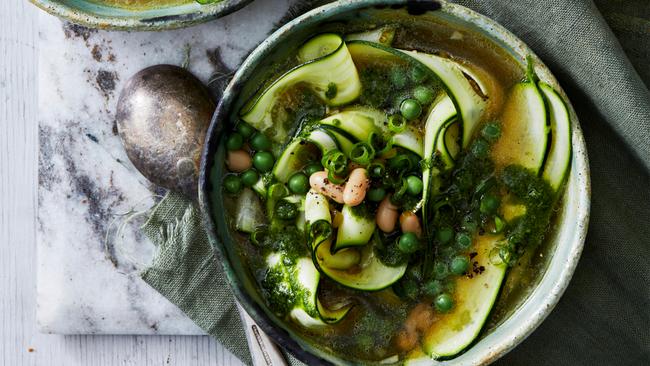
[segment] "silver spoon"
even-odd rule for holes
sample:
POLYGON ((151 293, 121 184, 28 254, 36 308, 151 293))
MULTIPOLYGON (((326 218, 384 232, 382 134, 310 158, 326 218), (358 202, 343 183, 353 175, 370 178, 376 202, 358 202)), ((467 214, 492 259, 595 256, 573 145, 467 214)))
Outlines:
MULTIPOLYGON (((183 68, 170 65, 156 65, 142 70, 130 78, 122 91, 117 104, 116 120, 119 134, 129 158, 135 167, 149 180, 155 184, 173 191, 180 192, 196 202, 201 149, 210 120, 215 108, 215 104, 209 92, 197 78, 183 68)), ((254 366, 286 366, 287 362, 277 347, 238 303, 237 305, 244 327, 254 366)))

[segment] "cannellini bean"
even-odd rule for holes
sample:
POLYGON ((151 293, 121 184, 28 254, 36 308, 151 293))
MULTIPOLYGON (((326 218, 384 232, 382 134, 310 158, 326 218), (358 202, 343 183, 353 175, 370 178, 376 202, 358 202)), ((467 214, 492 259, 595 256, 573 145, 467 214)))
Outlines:
POLYGON ((355 168, 350 174, 347 182, 345 185, 343 196, 344 202, 347 205, 352 206, 356 206, 362 203, 364 199, 370 183, 366 169, 362 168, 355 168))
POLYGON ((410 232, 415 233, 420 238, 422 234, 422 229, 420 221, 416 214, 410 211, 405 211, 400 215, 399 220, 402 233, 403 232, 410 232))
POLYGON ((390 200, 390 195, 384 198, 381 202, 377 210, 376 217, 376 222, 379 228, 384 232, 388 233, 394 231, 398 217, 398 209, 390 200))
POLYGON ((252 160, 250 154, 244 150, 237 150, 233 151, 228 151, 227 158, 226 162, 229 170, 235 172, 242 172, 251 168, 252 164, 252 160))
POLYGON ((418 336, 415 330, 403 329, 396 336, 394 340, 396 346, 400 351, 405 352, 412 350, 415 347, 418 340, 418 336))
POLYGON ((309 179, 311 188, 324 195, 339 203, 344 203, 343 193, 344 191, 344 186, 334 184, 329 181, 327 171, 319 171, 311 175, 309 179))
POLYGON ((432 325, 434 320, 434 311, 431 305, 424 303, 420 303, 412 309, 408 315, 404 325, 404 328, 408 330, 416 330, 420 332, 424 332, 428 330, 432 325))

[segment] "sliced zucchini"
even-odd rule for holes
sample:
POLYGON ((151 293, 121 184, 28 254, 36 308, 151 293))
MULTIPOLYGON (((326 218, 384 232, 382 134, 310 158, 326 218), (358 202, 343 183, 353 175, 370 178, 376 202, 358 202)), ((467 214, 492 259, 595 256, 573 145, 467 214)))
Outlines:
POLYGON ((445 58, 429 54, 403 50, 403 52, 416 59, 425 65, 437 75, 445 85, 448 93, 450 97, 459 111, 462 122, 462 146, 467 147, 472 139, 474 133, 486 108, 487 104, 485 100, 476 92, 468 79, 464 76, 463 71, 455 62, 445 58))
POLYGON ((444 130, 444 133, 439 134, 438 139, 438 146, 441 152, 441 154, 444 158, 450 160, 445 164, 450 164, 455 161, 457 157, 461 150, 460 143, 460 124, 456 118, 448 123, 444 130))
POLYGON ((235 228, 239 231, 250 233, 254 232, 256 228, 264 224, 266 220, 263 214, 263 209, 258 197, 256 195, 250 188, 244 188, 237 199, 236 206, 236 210, 235 228))
POLYGON ((345 248, 340 250, 335 253, 332 253, 331 242, 329 239, 317 247, 315 255, 318 259, 319 263, 324 267, 335 270, 347 270, 358 264, 361 258, 359 250, 355 248, 345 248))
POLYGON ((303 44, 298 51, 298 60, 303 63, 311 61, 333 53, 341 46, 341 38, 338 34, 327 33, 312 38, 303 44))
POLYGON ((326 197, 313 189, 310 189, 306 195, 305 200, 305 218, 308 225, 310 225, 319 221, 324 221, 331 224, 331 216, 329 207, 329 203, 326 197))
POLYGON ((375 291, 388 287, 401 278, 406 270, 406 264, 398 267, 389 267, 385 265, 374 255, 374 243, 363 246, 360 251, 356 248, 341 249, 333 255, 331 248, 331 238, 332 234, 331 219, 328 201, 324 195, 311 190, 305 200, 305 214, 309 228, 309 240, 312 250, 312 260, 318 270, 341 285, 360 290, 375 291))
POLYGON ((474 82, 478 88, 478 92, 484 96, 488 96, 488 91, 486 83, 472 70, 466 66, 460 63, 456 62, 456 64, 461 70, 470 80, 470 82, 474 82))
MULTIPOLYGON (((358 252, 353 249, 343 249, 334 254, 331 252, 331 241, 329 237, 331 232, 331 217, 328 200, 325 196, 311 189, 307 194, 305 201, 305 215, 308 225, 318 223, 322 225, 326 224, 324 237, 317 237, 318 242, 313 246, 314 254, 322 265, 336 269, 347 269, 358 263, 360 259, 358 252)), ((310 232, 313 237, 314 232, 310 232)))
POLYGON ((281 282, 277 285, 286 287, 288 289, 287 293, 291 293, 296 296, 293 307, 289 312, 288 317, 299 325, 309 329, 321 328, 327 325, 320 317, 317 307, 317 292, 320 275, 309 258, 305 257, 297 259, 294 264, 286 266, 287 259, 283 253, 278 252, 267 254, 266 261, 267 270, 274 272, 282 277, 281 282))
POLYGON ((475 238, 475 247, 472 251, 478 253, 473 259, 479 267, 483 267, 484 271, 479 274, 473 273, 473 277, 463 276, 458 278, 455 285, 454 306, 449 313, 441 314, 435 325, 424 334, 422 344, 425 353, 436 359, 445 359, 455 356, 469 346, 479 334, 488 317, 497 297, 507 269, 507 265, 503 263, 495 264, 495 260, 491 258, 491 252, 503 237, 490 235, 482 235, 475 238))
POLYGON ((328 324, 335 324, 341 321, 347 314, 353 306, 350 304, 340 304, 333 309, 327 309, 318 299, 317 304, 317 309, 322 320, 328 324))
POLYGON ((306 140, 316 145, 321 151, 323 155, 327 154, 331 150, 339 149, 339 145, 338 140, 333 137, 328 131, 321 129, 314 129, 307 135, 306 140))
MULTIPOLYGON (((343 286, 359 290, 368 291, 378 291, 390 286, 401 278, 404 274, 407 267, 407 263, 397 267, 391 267, 387 266, 381 262, 374 252, 374 243, 370 243, 361 249, 361 256, 359 264, 353 267, 349 270, 338 270, 325 266, 315 254, 313 259, 320 271, 328 277, 343 286)), ((327 246, 327 241, 320 243, 327 246)), ((314 249, 314 254, 318 251, 314 249)))
POLYGON ((360 205, 353 207, 344 204, 341 214, 343 218, 339 227, 338 226, 336 241, 330 250, 333 254, 344 248, 351 247, 364 246, 368 243, 374 232, 376 224, 375 217, 369 214, 365 205, 360 205))
POLYGON ((271 185, 267 191, 266 200, 266 210, 267 216, 271 221, 275 215, 275 208, 279 200, 280 200, 289 195, 289 191, 287 187, 282 183, 276 183, 271 185))
POLYGON ((516 164, 537 172, 541 169, 546 155, 548 138, 547 115, 544 100, 535 83, 531 81, 515 84, 507 99, 500 119, 502 124, 501 136, 494 144, 492 148, 492 156, 497 166, 506 166, 512 164, 516 164))
POLYGON ((550 184, 555 191, 558 191, 563 183, 569 169, 572 154, 571 131, 571 125, 568 108, 562 98, 550 85, 543 83, 539 83, 539 87, 547 103, 549 110, 551 133, 551 145, 545 162, 542 175, 550 184))
POLYGON ((286 183, 292 175, 301 169, 306 162, 305 156, 308 151, 308 147, 304 140, 300 138, 294 138, 285 148, 276 162, 272 171, 274 176, 279 182, 286 183))
POLYGON ((320 317, 317 309, 318 305, 317 292, 320 279, 320 274, 314 266, 312 261, 309 258, 306 257, 297 259, 293 273, 294 280, 293 283, 294 291, 304 291, 303 295, 296 305, 289 313, 290 318, 299 324, 307 328, 316 328, 323 327, 327 325, 320 317))
MULTIPOLYGON (((455 287, 455 305, 450 313, 443 314, 433 327, 426 332, 423 339, 423 351, 435 359, 447 359, 455 356, 473 343, 483 327, 492 309, 504 281, 507 265, 492 257, 494 252, 503 239, 503 235, 490 235, 475 236, 473 252, 478 253, 473 259, 479 267, 484 266, 484 272, 458 278, 455 287)), ((513 89, 505 107, 505 111, 502 117, 502 136, 493 147, 493 154, 497 155, 495 159, 502 159, 502 165, 519 164, 539 174, 545 156, 547 135, 546 112, 543 100, 533 80, 529 75, 529 81, 517 84, 513 89), (507 145, 503 141, 515 139, 512 145, 507 145)))
POLYGON ((387 25, 379 28, 357 33, 350 34, 346 36, 346 41, 365 41, 377 43, 387 46, 391 45, 395 36, 396 30, 396 26, 391 25, 387 25))
POLYGON ((340 36, 333 34, 322 34, 307 42, 299 52, 308 61, 286 72, 268 87, 248 102, 241 110, 240 117, 257 129, 268 133, 274 141, 282 143, 287 139, 287 132, 282 121, 277 121, 273 115, 273 110, 279 97, 289 88, 299 83, 304 83, 325 103, 330 106, 336 106, 350 103, 360 95, 361 89, 361 83, 356 68, 345 43, 340 36), (332 52, 324 54, 328 49, 332 52))
POLYGON ((420 132, 415 128, 409 125, 405 130, 394 135, 391 139, 391 146, 399 146, 404 148, 416 154, 421 158, 425 157, 424 156, 424 143, 423 138, 420 132))
POLYGON ((372 109, 364 108, 350 108, 330 116, 320 121, 321 125, 333 127, 339 130, 339 132, 349 136, 358 141, 368 141, 370 134, 374 131, 382 131, 377 127, 384 124, 382 121, 386 118, 385 114, 372 109))
POLYGON ((450 169, 453 165, 453 159, 447 155, 447 149, 441 149, 439 135, 445 135, 445 131, 448 126, 455 121, 457 115, 456 110, 452 101, 446 94, 441 94, 432 104, 425 125, 425 131, 423 153, 424 157, 427 161, 423 169, 423 195, 422 206, 424 221, 424 228, 427 232, 428 214, 428 204, 434 196, 438 193, 440 182, 438 177, 441 168, 450 169), (437 155, 444 164, 444 167, 435 166, 434 163, 437 155))
POLYGON ((354 142, 340 131, 338 129, 331 126, 326 126, 321 126, 324 130, 328 134, 337 141, 337 146, 338 144, 340 150, 348 157, 354 146, 354 142))
POLYGON ((339 322, 345 317, 352 307, 350 304, 345 304, 338 308, 330 310, 323 306, 318 298, 318 288, 320 281, 320 275, 313 262, 310 258, 304 257, 297 260, 295 267, 295 275, 297 287, 304 292, 303 299, 290 313, 290 317, 299 324, 309 329, 322 328, 339 322))
POLYGON ((265 198, 266 198, 267 191, 266 186, 262 177, 260 177, 256 183, 251 187, 260 197, 265 198))

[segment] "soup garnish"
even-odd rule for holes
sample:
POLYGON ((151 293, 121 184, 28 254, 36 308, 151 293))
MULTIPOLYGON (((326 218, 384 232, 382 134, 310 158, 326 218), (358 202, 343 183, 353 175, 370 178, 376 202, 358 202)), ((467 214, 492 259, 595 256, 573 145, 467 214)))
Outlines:
POLYGON ((439 360, 457 356, 473 343, 483 329, 510 268, 544 241, 570 165, 571 143, 569 112, 559 93, 536 77, 531 59, 524 79, 498 90, 487 74, 453 57, 392 47, 398 28, 392 26, 344 37, 330 33, 314 36, 297 51, 297 65, 263 86, 241 109, 234 129, 224 137, 228 174, 221 179, 225 199, 234 209, 231 222, 246 253, 246 261, 258 280, 260 291, 270 310, 316 344, 354 360, 397 362, 425 354, 439 360))

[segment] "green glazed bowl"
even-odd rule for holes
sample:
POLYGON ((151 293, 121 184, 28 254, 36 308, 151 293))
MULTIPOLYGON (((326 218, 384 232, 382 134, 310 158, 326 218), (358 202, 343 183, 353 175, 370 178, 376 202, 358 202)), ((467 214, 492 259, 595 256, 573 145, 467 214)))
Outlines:
POLYGON ((219 2, 203 5, 193 1, 184 4, 159 7, 152 7, 140 9, 129 9, 83 0, 29 0, 35 5, 51 14, 76 24, 92 28, 122 30, 145 30, 152 31, 185 27, 204 22, 227 15, 245 6, 254 0, 223 0, 219 2))
MULTIPOLYGON (((309 343, 279 319, 266 307, 250 270, 243 265, 237 246, 228 229, 220 186, 221 178, 225 172, 224 161, 225 152, 223 132, 232 126, 243 103, 274 72, 274 68, 310 36, 327 30, 358 26, 375 26, 390 22, 412 20, 450 24, 479 33, 525 68, 526 56, 532 56, 537 74, 541 80, 553 86, 568 101, 567 97, 550 71, 528 46, 496 22, 464 7, 445 1, 416 2, 404 0, 343 0, 313 10, 297 18, 276 31, 256 48, 241 66, 226 89, 211 122, 204 147, 199 185, 199 202, 210 241, 219 253, 224 271, 236 297, 250 315, 272 339, 308 365, 323 364, 357 364, 352 361, 344 359, 321 346, 309 343)), ((531 334, 553 309, 569 283, 581 254, 587 230, 590 205, 590 182, 588 162, 584 139, 574 109, 569 105, 572 122, 572 165, 553 234, 549 236, 540 264, 541 269, 536 279, 508 310, 501 314, 500 320, 484 331, 479 340, 457 358, 445 361, 435 361, 427 357, 410 361, 409 365, 487 365, 502 356, 531 334)))

